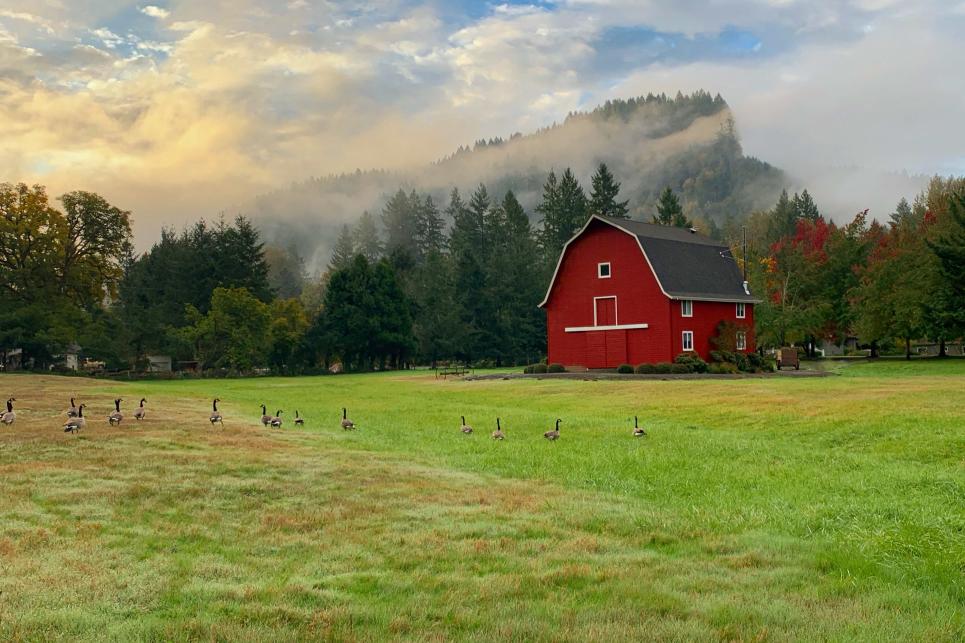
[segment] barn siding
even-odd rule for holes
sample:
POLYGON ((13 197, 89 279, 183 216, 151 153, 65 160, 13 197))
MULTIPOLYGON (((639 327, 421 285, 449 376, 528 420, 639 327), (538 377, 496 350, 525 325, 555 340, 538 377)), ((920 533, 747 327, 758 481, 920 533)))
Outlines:
POLYGON ((694 331, 695 351, 705 360, 715 348, 711 341, 721 320, 747 324, 748 351, 755 350, 753 304, 746 305, 746 320, 736 319, 736 303, 693 301, 693 317, 682 318, 680 300, 671 300, 663 294, 634 236, 602 222, 593 221, 579 238, 571 242, 562 259, 550 297, 546 303, 548 360, 572 367, 611 368, 625 362, 630 364, 668 362, 682 352, 682 330, 694 331), (619 325, 645 323, 649 328, 566 333, 565 327, 594 326, 595 297, 617 296, 616 320, 619 325), (611 278, 598 278, 597 267, 602 261, 611 263, 611 278))
POLYGON ((591 368, 613 367, 624 361, 631 363, 670 361, 670 311, 668 301, 659 288, 635 238, 604 223, 593 223, 579 239, 570 244, 557 275, 555 286, 547 303, 548 361, 591 368), (614 338, 612 348, 607 349, 609 337, 594 341, 587 337, 601 332, 565 333, 565 327, 594 325, 594 297, 617 295, 616 317, 619 324, 648 323, 650 328, 606 332, 623 334, 624 341, 614 338), (611 278, 603 279, 597 278, 597 263, 611 262, 611 278), (610 363, 620 355, 626 355, 617 363, 610 363))

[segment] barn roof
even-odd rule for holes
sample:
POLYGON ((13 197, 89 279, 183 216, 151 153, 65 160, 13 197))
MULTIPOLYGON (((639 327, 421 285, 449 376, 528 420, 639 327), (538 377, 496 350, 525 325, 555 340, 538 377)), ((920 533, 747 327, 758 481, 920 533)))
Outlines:
POLYGON ((596 220, 619 229, 635 237, 664 294, 673 299, 684 299, 754 303, 759 301, 745 289, 741 272, 728 246, 707 236, 682 228, 593 215, 580 231, 564 246, 558 265, 541 306, 547 304, 559 267, 569 245, 576 239, 596 220))

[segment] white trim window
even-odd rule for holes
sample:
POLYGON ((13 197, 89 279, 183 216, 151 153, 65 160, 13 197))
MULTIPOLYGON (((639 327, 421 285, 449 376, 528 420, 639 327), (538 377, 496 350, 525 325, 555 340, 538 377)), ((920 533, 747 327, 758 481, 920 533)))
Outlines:
POLYGON ((693 317, 693 300, 681 300, 681 317, 693 317))
POLYGON ((598 264, 598 278, 604 279, 606 278, 610 278, 612 274, 611 270, 611 266, 610 262, 602 262, 598 264))
POLYGON ((682 331, 682 351, 686 352, 694 350, 694 335, 693 331, 682 331))
POLYGON ((747 337, 746 332, 742 331, 738 331, 736 334, 736 350, 741 351, 746 350, 747 344, 747 337))
POLYGON ((736 319, 744 319, 746 316, 746 305, 742 302, 738 302, 736 305, 736 319))

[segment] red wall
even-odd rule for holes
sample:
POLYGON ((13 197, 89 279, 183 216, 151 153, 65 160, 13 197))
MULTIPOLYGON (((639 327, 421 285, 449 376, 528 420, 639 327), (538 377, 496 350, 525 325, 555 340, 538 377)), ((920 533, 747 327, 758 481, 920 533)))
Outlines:
POLYGON ((662 293, 634 237, 607 224, 595 221, 567 250, 558 271, 554 287, 546 304, 549 362, 591 368, 615 367, 621 363, 640 364, 672 361, 682 350, 682 330, 694 330, 695 350, 705 359, 709 359, 710 341, 722 319, 748 323, 748 350, 753 350, 753 305, 747 304, 746 320, 737 320, 735 303, 693 302, 694 318, 681 318, 679 301, 670 300, 662 293), (649 328, 566 333, 565 327, 594 326, 594 297, 617 296, 616 317, 619 325, 645 323, 649 328), (601 262, 611 262, 611 278, 597 278, 597 265, 601 262))

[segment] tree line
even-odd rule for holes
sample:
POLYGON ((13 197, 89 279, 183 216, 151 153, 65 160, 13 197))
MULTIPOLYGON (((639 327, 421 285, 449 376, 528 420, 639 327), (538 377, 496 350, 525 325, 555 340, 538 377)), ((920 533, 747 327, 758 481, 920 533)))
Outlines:
MULTIPOLYGON (((364 212, 354 225, 343 225, 327 270, 309 279, 295 251, 267 245, 247 218, 197 223, 181 231, 165 230, 147 253, 134 254, 131 242, 131 215, 90 192, 70 192, 52 204, 42 186, 0 184, 0 349, 21 348, 26 361, 41 369, 74 349, 113 368, 145 368, 147 355, 167 355, 200 368, 244 372, 265 368, 284 373, 308 372, 338 363, 351 370, 383 369, 450 360, 505 365, 537 362, 545 353, 545 318, 538 305, 563 246, 593 213, 627 218, 630 204, 619 198, 620 186, 604 163, 599 166, 588 194, 569 169, 546 176, 535 226, 511 189, 494 197, 483 184, 465 196, 453 188, 446 204, 436 204, 430 195, 399 189, 376 215, 364 212)), ((792 196, 784 192, 773 208, 711 232, 729 240, 761 302, 755 314, 760 345, 800 344, 813 354, 822 340, 840 344, 854 338, 875 352, 926 337, 942 344, 965 334, 965 179, 935 179, 911 204, 902 199, 887 223, 874 222, 863 211, 843 225, 827 220, 807 190, 792 196), (741 248, 743 231, 748 239, 746 255, 741 248)), ((668 187, 659 197, 654 223, 692 227, 676 193, 668 187)))
MULTIPOLYGON (((851 221, 838 225, 823 216, 807 190, 790 198, 785 190, 772 210, 752 214, 746 222, 748 245, 746 264, 753 291, 764 299, 755 312, 758 340, 765 345, 801 345, 813 356, 822 341, 841 346, 852 340, 877 355, 883 349, 902 349, 910 357, 912 340, 925 339, 938 343, 940 354, 945 355, 947 342, 965 336, 965 179, 935 177, 912 204, 902 198, 887 221, 880 223, 869 218, 867 210, 857 213, 851 221)), ((726 232, 736 251, 740 246, 739 231, 734 228, 726 232)))

